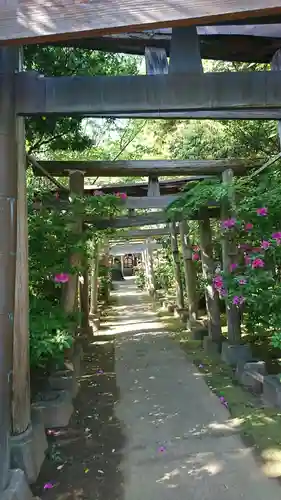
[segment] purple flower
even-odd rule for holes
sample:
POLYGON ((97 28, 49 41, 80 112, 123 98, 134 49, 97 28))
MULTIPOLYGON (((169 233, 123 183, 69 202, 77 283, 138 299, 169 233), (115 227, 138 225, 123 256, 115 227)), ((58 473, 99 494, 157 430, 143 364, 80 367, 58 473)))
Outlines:
POLYGON ((261 243, 261 247, 263 250, 267 250, 270 246, 270 242, 266 240, 263 240, 261 243))
POLYGON ((233 270, 237 269, 238 265, 237 263, 234 263, 230 264, 230 271, 235 271, 233 270))
POLYGON ((234 296, 233 299, 233 304, 238 306, 243 304, 245 300, 246 299, 242 296, 234 296))
POLYGON ((221 222, 221 228, 224 229, 230 229, 234 227, 236 223, 236 219, 234 218, 228 218, 230 219, 226 219, 222 221, 221 222))
POLYGON ((256 211, 257 215, 260 216, 266 216, 268 215, 268 211, 267 207, 260 207, 262 208, 258 208, 256 211))
POLYGON ((277 232, 272 234, 272 238, 276 240, 281 240, 281 232, 277 232))

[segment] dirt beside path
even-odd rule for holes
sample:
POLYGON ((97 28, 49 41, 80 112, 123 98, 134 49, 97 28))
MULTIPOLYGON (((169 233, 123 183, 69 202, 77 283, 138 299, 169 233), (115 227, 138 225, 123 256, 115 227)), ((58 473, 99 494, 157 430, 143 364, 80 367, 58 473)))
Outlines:
POLYGON ((37 482, 32 488, 34 494, 45 500, 123 500, 123 477, 119 467, 122 456, 122 450, 124 443, 124 436, 121 423, 114 414, 114 406, 118 398, 118 390, 116 382, 114 344, 110 342, 103 345, 96 345, 89 348, 85 355, 82 370, 83 375, 80 380, 81 386, 79 393, 75 401, 75 412, 67 429, 57 429, 57 435, 49 436, 50 446, 50 453, 44 464, 37 482))

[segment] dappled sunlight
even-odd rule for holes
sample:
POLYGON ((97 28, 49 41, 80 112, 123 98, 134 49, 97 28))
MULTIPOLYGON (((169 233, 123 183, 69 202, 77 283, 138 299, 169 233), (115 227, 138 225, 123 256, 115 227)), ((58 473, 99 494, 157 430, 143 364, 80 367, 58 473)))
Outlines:
POLYGON ((271 448, 269 448, 262 452, 263 465, 262 469, 266 476, 273 478, 280 478, 281 476, 281 449, 273 448, 269 447, 271 448))
MULTIPOLYGON (((189 460, 185 461, 182 465, 166 473, 156 482, 164 485, 168 487, 172 487, 176 488, 178 485, 177 481, 179 480, 181 476, 189 475, 194 479, 202 479, 202 477, 207 476, 211 477, 216 475, 223 471, 223 463, 214 459, 209 461, 201 466, 196 465, 189 460)), ((200 461, 204 461, 204 454, 197 456, 196 460, 200 461)), ((210 454, 206 454, 207 456, 210 454)))

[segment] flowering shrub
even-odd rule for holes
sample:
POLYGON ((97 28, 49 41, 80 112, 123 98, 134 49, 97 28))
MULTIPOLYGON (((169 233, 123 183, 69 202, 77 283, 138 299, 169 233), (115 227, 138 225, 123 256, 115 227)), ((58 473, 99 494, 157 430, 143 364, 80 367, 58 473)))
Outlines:
MULTIPOLYGON (((50 208, 50 201, 61 199, 59 194, 52 195, 43 192, 38 195, 40 201, 39 210, 34 210, 34 193, 30 187, 28 195, 29 249, 29 281, 30 303, 30 358, 31 366, 35 367, 48 364, 50 360, 62 361, 65 348, 70 348, 72 341, 72 334, 79 318, 78 314, 67 315, 63 310, 61 303, 63 288, 68 281, 71 274, 83 271, 83 258, 87 253, 91 258, 89 242, 96 238, 102 238, 101 233, 91 228, 86 232, 78 234, 73 231, 73 224, 77 221, 77 217, 84 215, 92 215, 96 217, 111 217, 119 213, 123 206, 126 195, 122 193, 106 195, 99 190, 93 197, 72 197, 67 205, 62 202, 57 209, 50 208), (81 263, 79 269, 70 266, 70 255, 77 252, 81 255, 81 263)), ((109 234, 107 229, 102 234, 109 234)))
MULTIPOLYGON (((281 348, 281 222, 280 211, 281 189, 281 170, 277 168, 258 177, 237 179, 231 187, 232 192, 235 192, 236 202, 232 211, 236 215, 220 222, 220 234, 214 233, 215 259, 221 262, 221 254, 218 248, 222 237, 226 236, 236 243, 237 249, 237 255, 227 272, 218 271, 213 278, 213 287, 223 299, 240 308, 243 313, 243 322, 247 332, 255 338, 267 336, 275 347, 281 348)), ((181 213, 188 217, 197 212, 201 207, 208 206, 211 200, 221 202, 229 192, 219 181, 202 181, 191 188, 187 185, 187 190, 178 202, 173 203, 168 210, 171 216, 181 213)))

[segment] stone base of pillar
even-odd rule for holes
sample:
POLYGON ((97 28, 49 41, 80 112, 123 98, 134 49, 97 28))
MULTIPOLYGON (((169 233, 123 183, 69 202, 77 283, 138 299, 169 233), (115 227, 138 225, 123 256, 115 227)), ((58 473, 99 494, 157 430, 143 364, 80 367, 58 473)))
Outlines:
POLYGON ((68 424, 74 410, 72 402, 72 395, 67 391, 53 391, 55 390, 43 393, 42 397, 33 403, 32 404, 33 409, 41 411, 42 419, 45 428, 49 428, 66 427, 68 424))
POLYGON ((222 343, 222 348, 221 357, 222 361, 231 366, 236 366, 239 362, 243 361, 247 362, 252 360, 252 355, 251 351, 250 346, 242 344, 233 345, 226 341, 222 343))
POLYGON ((208 337, 208 329, 206 329, 203 327, 195 327, 197 328, 192 328, 190 332, 190 336, 191 340, 198 341, 204 341, 204 339, 207 335, 208 337))
POLYGON ((34 500, 32 493, 28 485, 25 475, 23 471, 19 469, 14 469, 10 471, 10 475, 9 482, 7 487, 1 494, 1 500, 34 500))
POLYGON ((272 407, 281 408, 281 390, 280 375, 268 375, 264 377, 263 384, 263 399, 267 405, 269 405, 272 407))
POLYGON ((217 355, 221 353, 222 345, 222 341, 218 340, 219 341, 215 341, 209 336, 204 336, 203 341, 203 348, 206 353, 212 356, 213 355, 217 355))
POLYGON ((73 361, 73 370, 68 369, 64 370, 59 370, 54 372, 49 376, 48 383, 52 390, 66 390, 72 395, 72 399, 76 397, 79 389, 79 384, 77 380, 76 373, 74 366, 74 359, 73 361))
POLYGON ((45 453, 48 446, 44 426, 41 420, 40 412, 32 412, 32 423, 25 432, 16 436, 11 436, 10 440, 11 452, 11 466, 16 469, 20 469, 25 473, 26 479, 30 485, 36 481, 41 469, 41 467, 45 458, 45 453))

